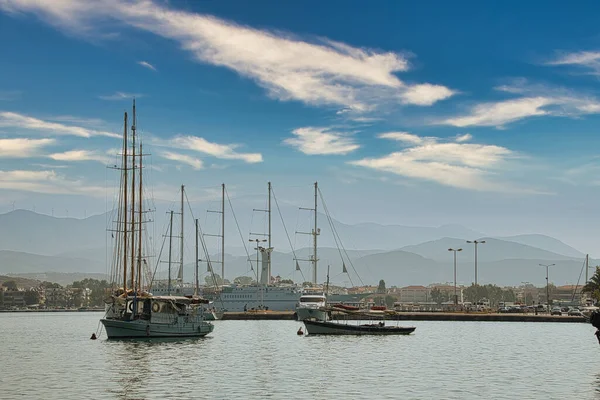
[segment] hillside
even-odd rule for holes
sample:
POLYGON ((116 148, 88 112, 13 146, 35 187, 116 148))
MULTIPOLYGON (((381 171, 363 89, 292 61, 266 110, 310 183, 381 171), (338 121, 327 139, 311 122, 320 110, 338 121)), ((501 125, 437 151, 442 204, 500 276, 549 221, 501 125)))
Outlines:
MULTIPOLYGON (((568 260, 573 258, 567 256, 519 243, 491 238, 481 238, 487 242, 478 246, 478 261, 485 262, 490 262, 508 259, 532 259, 555 260, 568 260)), ((459 260, 474 260, 474 245, 468 243, 464 240, 446 237, 444 238, 419 244, 415 246, 404 246, 402 250, 415 253, 439 261, 444 262, 452 260, 452 254, 447 250, 450 248, 457 249, 462 248, 463 251, 457 255, 459 260)))

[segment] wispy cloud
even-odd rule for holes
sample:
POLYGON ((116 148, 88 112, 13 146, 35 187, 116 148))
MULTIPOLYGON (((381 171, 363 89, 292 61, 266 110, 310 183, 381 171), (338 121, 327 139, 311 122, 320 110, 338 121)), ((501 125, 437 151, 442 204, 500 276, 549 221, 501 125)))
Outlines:
POLYGON ((388 139, 406 143, 412 145, 422 144, 430 142, 434 142, 438 139, 427 137, 421 137, 417 135, 406 132, 388 132, 377 135, 378 138, 384 139, 388 139))
POLYGON ((180 135, 168 140, 164 140, 156 138, 152 140, 155 145, 197 152, 215 157, 220 159, 241 160, 250 163, 258 163, 263 161, 262 154, 258 153, 246 153, 235 151, 241 146, 238 144, 222 144, 211 142, 201 137, 180 135))
POLYGON ((95 136, 103 136, 116 138, 120 138, 120 135, 110 132, 92 129, 90 128, 73 125, 69 125, 40 119, 12 112, 0 111, 0 127, 10 127, 20 129, 43 132, 48 134, 65 135, 69 135, 89 138, 95 136))
POLYGON ((303 127, 292 131, 294 137, 285 139, 282 143, 296 148, 304 154, 313 155, 329 155, 336 154, 340 155, 347 154, 361 147, 355 143, 353 136, 352 138, 349 133, 336 132, 329 128, 317 127, 303 127))
POLYGON ((163 158, 181 163, 186 164, 190 166, 195 170, 199 170, 203 168, 203 164, 202 160, 195 158, 191 156, 179 153, 166 151, 158 154, 163 158))
POLYGON ((405 133, 381 134, 380 138, 399 140, 408 145, 408 147, 381 157, 367 158, 350 162, 350 164, 390 173, 410 178, 424 180, 458 188, 479 191, 531 193, 542 193, 532 189, 521 188, 506 182, 499 180, 497 174, 509 161, 519 156, 512 151, 502 146, 450 142, 443 142, 440 138, 424 137, 417 141, 418 136, 405 133))
POLYGON ((113 101, 126 100, 130 100, 134 98, 140 98, 144 96, 143 94, 130 93, 126 92, 115 92, 114 94, 110 95, 101 95, 97 97, 103 100, 113 101))
POLYGON ((10 139, 0 139, 0 157, 5 158, 26 158, 39 155, 41 149, 55 143, 55 140, 50 138, 42 139, 16 138, 10 139))
POLYGON ((107 165, 111 163, 111 158, 105 153, 100 152, 96 151, 84 150, 71 150, 66 152, 50 154, 48 157, 54 160, 59 161, 79 162, 82 161, 96 161, 101 163, 107 165))
POLYGON ((516 84, 499 86, 494 89, 503 92, 522 95, 522 97, 494 102, 488 102, 475 105, 467 115, 447 118, 437 122, 437 124, 450 125, 458 127, 479 126, 491 126, 500 127, 527 118, 544 116, 567 117, 577 117, 582 115, 600 113, 600 102, 596 97, 574 92, 564 88, 541 85, 529 85, 526 80, 518 80, 516 84))
POLYGON ((199 62, 225 67, 253 80, 266 89, 270 96, 282 100, 296 100, 313 105, 328 105, 339 106, 361 112, 371 110, 379 104, 387 102, 420 105, 429 105, 452 96, 455 92, 443 86, 426 83, 422 84, 408 84, 400 80, 395 74, 409 69, 409 62, 402 54, 355 47, 326 39, 301 39, 291 34, 257 29, 240 25, 214 17, 170 8, 152 1, 137 1, 133 4, 116 0, 98 0, 94 2, 83 2, 76 0, 64 0, 60 2, 31 2, 27 0, 3 0, 0 7, 9 13, 26 12, 34 13, 58 28, 90 36, 98 34, 107 19, 117 20, 125 24, 175 41, 199 62))
POLYGON ((80 180, 71 180, 59 174, 52 170, 42 170, 38 171, 28 170, 0 170, 0 189, 23 191, 50 194, 59 194, 82 195, 97 197, 101 197, 105 196, 105 189, 98 186, 91 186, 80 180))
POLYGON ((600 51, 580 51, 582 52, 559 53, 558 57, 546 63, 546 65, 557 66, 562 66, 566 65, 575 66, 588 70, 591 75, 600 75, 600 51))
POLYGON ((156 67, 149 63, 150 62, 144 61, 138 61, 137 63, 142 66, 151 70, 156 71, 157 71, 156 67))
POLYGON ((468 133, 464 134, 455 136, 455 141, 459 143, 461 143, 469 141, 472 139, 472 135, 468 133))
POLYGON ((0 90, 0 101, 12 101, 16 100, 21 97, 22 92, 21 91, 13 90, 0 90))

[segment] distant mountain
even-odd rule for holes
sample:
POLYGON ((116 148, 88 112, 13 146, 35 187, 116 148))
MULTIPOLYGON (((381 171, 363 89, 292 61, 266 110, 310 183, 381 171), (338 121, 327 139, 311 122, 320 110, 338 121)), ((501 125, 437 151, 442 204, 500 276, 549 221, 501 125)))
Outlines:
POLYGON ((503 237, 498 237, 498 239, 515 242, 523 244, 567 256, 577 258, 584 258, 585 254, 568 245, 557 239, 545 235, 535 234, 522 234, 524 235, 519 235, 503 237))
MULTIPOLYGON (((389 286, 396 285, 423 284, 453 280, 453 263, 448 248, 462 248, 463 252, 458 255, 458 281, 467 284, 473 281, 473 244, 467 244, 466 240, 483 239, 487 242, 478 248, 479 279, 480 283, 515 284, 526 280, 536 284, 545 284, 545 272, 538 264, 556 264, 550 271, 550 281, 559 284, 577 281, 583 261, 582 253, 556 239, 542 235, 520 235, 502 238, 490 238, 483 234, 458 225, 446 225, 438 227, 413 227, 367 223, 352 225, 333 222, 348 252, 342 252, 350 276, 342 273, 342 262, 326 217, 320 214, 319 256, 318 282, 325 282, 328 264, 332 283, 347 285, 360 283, 375 284, 383 278, 389 286)), ((112 234, 106 230, 110 218, 105 214, 84 219, 56 218, 22 210, 0 215, 0 274, 17 274, 35 279, 42 275, 68 282, 69 276, 103 276, 107 268, 107 247, 113 243, 112 234)), ((237 220, 242 226, 241 238, 234 220, 228 215, 226 219, 225 277, 230 280, 241 275, 256 276, 256 255, 253 244, 247 242, 248 232, 263 232, 265 221, 252 214, 251 204, 243 204, 243 211, 237 214, 237 220), (245 245, 254 266, 254 272, 244 250, 245 245)), ((273 274, 300 282, 312 278, 311 262, 298 261, 302 271, 296 271, 294 257, 280 221, 273 220, 273 274)), ((282 213, 285 221, 297 220, 296 226, 287 226, 298 259, 308 259, 311 252, 311 236, 292 232, 310 232, 312 222, 310 218, 298 218, 298 208, 283 204, 282 213)), ((145 250, 152 270, 158 266, 157 278, 166 278, 166 246, 159 263, 158 256, 164 239, 166 225, 157 222, 154 232, 156 244, 145 250)), ((193 282, 194 267, 194 239, 193 224, 185 223, 184 280, 193 282)), ((211 259, 218 262, 218 245, 221 239, 205 236, 211 259)), ((204 233, 219 234, 220 225, 205 222, 204 233)), ((179 254, 176 250, 171 277, 176 277, 179 254)), ((206 275, 206 263, 201 262, 199 271, 202 284, 206 275)), ((222 267, 215 262, 212 266, 219 275, 222 267)), ((179 243, 175 240, 173 246, 179 250, 179 243)), ((199 258, 206 258, 201 248, 199 258)))
POLYGON ((85 219, 67 218, 57 218, 25 210, 17 210, 0 215, 0 250, 9 250, 44 255, 55 255, 76 249, 93 248, 105 243, 106 227, 106 215, 96 215, 85 219))
MULTIPOLYGON (((570 257, 519 243, 491 238, 481 238, 487 242, 478 246, 478 262, 486 262, 499 261, 507 259, 533 259, 556 260, 567 260, 572 258, 570 257)), ((464 240, 446 237, 444 238, 419 244, 415 246, 404 246, 402 250, 419 254, 437 261, 446 262, 452 260, 452 254, 447 250, 451 248, 457 249, 462 248, 462 254, 457 255, 460 263, 466 260, 473 263, 474 255, 474 245, 468 243, 464 240)))
POLYGON ((7 250, 0 250, 0 273, 5 274, 32 273, 41 273, 49 271, 56 272, 68 272, 72 273, 93 272, 99 273, 106 270, 103 262, 97 262, 85 259, 77 258, 70 258, 55 256, 47 256, 7 250))

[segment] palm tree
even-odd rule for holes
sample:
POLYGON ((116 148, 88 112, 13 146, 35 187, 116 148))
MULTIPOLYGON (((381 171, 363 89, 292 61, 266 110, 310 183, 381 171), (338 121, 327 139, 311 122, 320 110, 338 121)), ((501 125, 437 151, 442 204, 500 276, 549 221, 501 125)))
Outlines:
POLYGON ((590 293, 593 298, 598 302, 600 299, 600 267, 597 266, 595 273, 583 287, 582 289, 582 293, 590 293))

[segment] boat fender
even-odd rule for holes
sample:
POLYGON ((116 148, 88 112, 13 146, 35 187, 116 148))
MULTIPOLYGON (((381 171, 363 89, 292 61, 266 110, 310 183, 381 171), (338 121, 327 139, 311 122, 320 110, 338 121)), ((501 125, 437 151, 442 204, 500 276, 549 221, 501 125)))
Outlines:
POLYGON ((158 303, 154 303, 152 307, 152 311, 154 312, 158 312, 160 309, 160 307, 158 303))
POLYGON ((297 332, 297 335, 304 335, 304 333, 302 329, 302 328, 301 326, 297 332))
POLYGON ((96 334, 94 333, 93 332, 90 339, 92 340, 96 340, 97 338, 96 334))
POLYGON ((130 302, 128 306, 129 311, 132 312, 133 312, 134 307, 133 306, 133 302, 130 302))
POLYGON ((148 324, 146 327, 146 336, 150 336, 150 327, 148 324))

